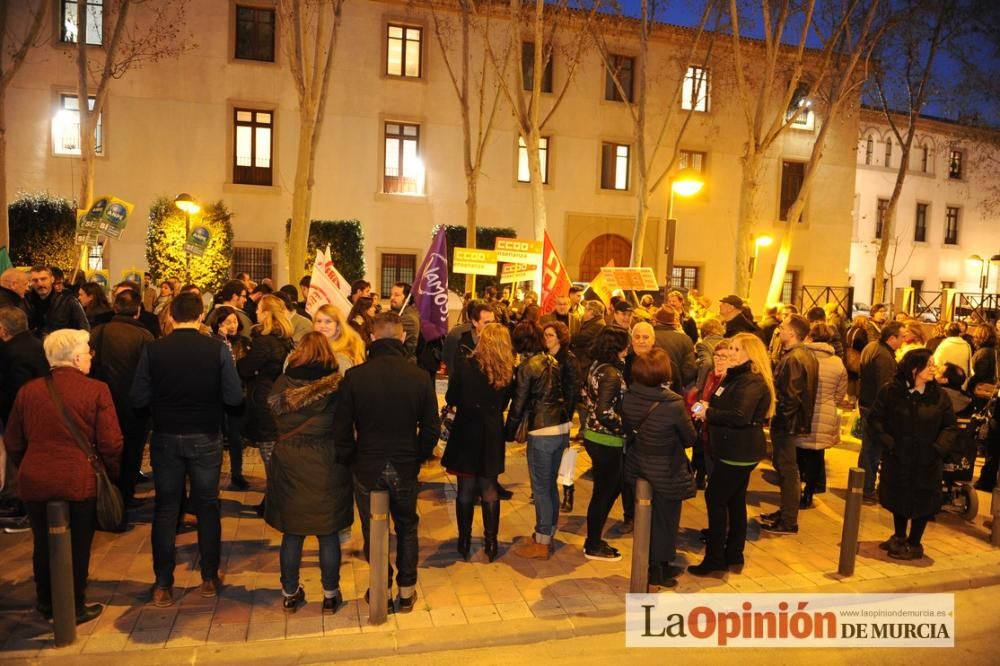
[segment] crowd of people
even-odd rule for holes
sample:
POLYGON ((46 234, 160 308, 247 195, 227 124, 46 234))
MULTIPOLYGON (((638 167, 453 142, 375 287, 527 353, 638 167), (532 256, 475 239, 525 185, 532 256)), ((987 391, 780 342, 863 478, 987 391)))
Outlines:
MULTIPOLYGON (((715 576, 742 571, 748 522, 747 492, 754 469, 770 454, 781 496, 777 510, 758 516, 763 529, 777 536, 799 532, 798 516, 826 490, 825 450, 840 443, 840 409, 858 402, 867 503, 878 501, 894 516, 895 532, 882 545, 894 559, 922 558, 921 538, 927 522, 940 506, 942 462, 957 433, 957 413, 983 407, 997 383, 997 329, 981 323, 970 336, 957 321, 926 337, 919 321, 889 321, 880 305, 848 326, 836 308, 769 308, 759 323, 740 296, 726 295, 713 313, 707 298, 671 290, 660 305, 652 297, 591 300, 575 285, 543 315, 536 294, 487 289, 482 300, 468 294, 457 323, 441 341, 422 340, 420 316, 403 281, 391 286, 386 304, 364 279, 351 284, 349 313, 328 304, 306 314, 308 280, 276 289, 243 273, 213 294, 172 279, 146 290, 128 281, 114 286, 110 300, 86 283, 68 289, 55 270, 40 265, 27 274, 9 269, 0 276, 0 416, 6 424, 3 520, 7 531, 32 530, 37 609, 51 618, 45 503, 69 501, 78 621, 96 618, 102 607, 86 603, 86 580, 98 489, 92 464, 103 464, 129 509, 116 529, 128 530, 142 500, 135 495, 147 441, 154 488, 152 604, 163 608, 174 603, 175 537, 185 523, 197 528, 202 597, 215 597, 223 584, 219 493, 225 449, 234 491, 251 488, 243 473, 243 448, 256 447, 265 466, 266 490, 256 512, 281 535, 280 582, 285 608, 292 613, 306 602, 299 574, 305 537, 318 538, 324 612, 336 613, 343 603, 339 585, 342 539, 350 533, 356 506, 368 558, 372 492, 386 490, 396 539, 395 568, 389 567, 390 610, 407 613, 416 604, 419 469, 446 439, 441 465, 457 479, 455 552, 466 561, 472 557, 474 513, 478 502, 483 523, 482 552, 489 562, 500 556, 501 502, 512 495, 501 483, 508 441, 525 442, 535 522, 533 533, 510 547, 514 557, 546 560, 557 543, 560 512, 573 512, 580 450, 587 452, 592 482, 582 556, 595 561, 618 561, 622 554, 606 539, 610 512, 620 497, 624 516, 619 535, 633 531, 636 480, 648 480, 653 492, 649 584, 672 588, 680 575, 715 576), (703 560, 684 569, 675 562, 682 506, 702 489, 708 516, 703 560), (443 368, 448 376, 441 410, 433 380, 443 368), (89 451, 74 436, 85 432, 89 451)), ((992 435, 980 487, 996 484, 999 432, 992 435)))

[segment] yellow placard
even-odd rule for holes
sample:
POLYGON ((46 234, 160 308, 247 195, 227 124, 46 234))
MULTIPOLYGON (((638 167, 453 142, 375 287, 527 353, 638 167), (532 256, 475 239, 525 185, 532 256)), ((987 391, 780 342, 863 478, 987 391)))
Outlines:
POLYGON ((488 275, 496 275, 497 269, 497 256, 495 251, 455 247, 453 252, 452 271, 461 274, 488 275))
POLYGON ((498 261, 519 264, 526 264, 532 266, 540 266, 543 250, 543 241, 497 238, 494 243, 498 261))
POLYGON ((655 291, 659 289, 652 268, 644 267, 623 267, 619 268, 605 267, 600 270, 610 290, 620 289, 627 291, 655 291))
POLYGON ((537 272, 537 268, 531 265, 506 263, 502 267, 500 280, 500 284, 528 281, 535 279, 537 272))

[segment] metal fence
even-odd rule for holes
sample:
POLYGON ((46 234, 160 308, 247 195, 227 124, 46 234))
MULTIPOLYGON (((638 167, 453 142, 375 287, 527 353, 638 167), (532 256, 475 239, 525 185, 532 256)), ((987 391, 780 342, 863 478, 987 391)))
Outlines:
POLYGON ((853 312, 854 294, 854 287, 850 286, 843 287, 831 286, 802 286, 799 295, 799 312, 806 313, 810 309, 818 306, 822 307, 829 303, 835 303, 840 314, 846 321, 850 321, 853 312))

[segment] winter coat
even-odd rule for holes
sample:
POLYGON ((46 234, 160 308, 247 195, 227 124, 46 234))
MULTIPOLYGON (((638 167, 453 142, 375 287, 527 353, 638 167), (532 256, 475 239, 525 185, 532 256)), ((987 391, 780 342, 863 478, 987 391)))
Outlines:
POLYGON ((268 400, 277 428, 278 440, 273 450, 267 476, 267 500, 264 518, 268 525, 283 533, 298 535, 329 535, 351 526, 353 522, 353 487, 349 468, 337 461, 333 439, 334 410, 341 374, 320 366, 301 366, 289 369, 274 382, 268 400))
POLYGON ((509 441, 513 440, 523 418, 529 418, 528 432, 562 424, 571 420, 572 415, 567 409, 562 386, 561 371, 555 358, 546 352, 540 352, 524 359, 516 369, 514 389, 505 429, 505 433, 509 441))
MULTIPOLYGON (((26 383, 17 396, 4 435, 5 445, 11 460, 17 468, 20 500, 33 502, 45 502, 55 500, 82 501, 95 498, 97 493, 95 472, 51 398, 45 378, 38 378, 26 383)), ((106 384, 88 377, 75 368, 57 367, 52 370, 52 380, 70 418, 74 419, 81 433, 97 451, 111 479, 118 479, 123 439, 119 427, 111 394, 106 384)))
POLYGON ((774 381, 777 399, 775 413, 771 423, 771 430, 796 435, 810 434, 817 391, 818 376, 818 364, 816 358, 800 343, 787 350, 775 366, 774 373, 774 381))
POLYGON ((584 438, 602 444, 621 447, 623 442, 624 428, 621 419, 621 403, 626 387, 621 363, 603 363, 595 361, 589 370, 584 388, 584 392, 587 405, 587 416, 584 438))
POLYGON ((985 346, 985 345, 976 351, 971 360, 972 374, 969 380, 967 387, 970 394, 974 393, 976 385, 981 383, 992 384, 997 383, 998 373, 997 374, 998 349, 995 345, 985 346))
POLYGON ((139 360, 146 345, 154 340, 153 335, 135 318, 117 314, 109 323, 98 326, 92 332, 91 343, 94 353, 91 376, 107 383, 114 401, 120 426, 124 434, 137 436, 141 436, 149 430, 148 416, 133 409, 129 397, 139 360))
POLYGON ((957 366, 963 370, 967 379, 970 375, 970 365, 972 354, 971 346, 962 338, 958 336, 949 336, 944 339, 933 353, 933 358, 935 365, 942 366, 946 363, 951 363, 957 366))
POLYGON ((771 395, 762 376, 752 371, 750 360, 742 364, 728 369, 722 383, 712 396, 705 414, 705 421, 709 429, 711 454, 714 459, 738 462, 757 462, 763 458, 766 452, 766 443, 763 431, 771 401, 771 395))
POLYGON ((813 450, 829 448, 840 444, 840 421, 837 406, 845 397, 847 388, 847 370, 831 344, 819 342, 809 342, 804 345, 818 360, 818 381, 810 434, 794 437, 794 444, 800 448, 813 450))
POLYGON ((694 344, 686 334, 671 327, 658 324, 654 325, 655 345, 663 350, 668 354, 671 364, 671 388, 679 393, 683 393, 684 389, 697 380, 697 368, 694 344))
POLYGON ((513 381, 498 389, 491 385, 476 359, 460 351, 456 355, 449 379, 446 397, 447 404, 454 405, 457 409, 442 462, 445 468, 454 472, 483 477, 495 477, 504 471, 505 446, 503 413, 510 399, 513 381))
POLYGON ((42 342, 27 331, 22 331, 5 342, 0 341, 0 421, 5 423, 12 408, 17 394, 21 387, 32 379, 48 375, 50 371, 49 364, 44 352, 42 342))
POLYGON ((25 296, 25 301, 28 311, 29 328, 36 337, 42 339, 55 330, 64 329, 73 329, 89 331, 90 327, 87 317, 79 301, 66 291, 62 292, 51 291, 48 297, 44 298, 40 297, 36 291, 30 289, 25 296))
POLYGON ((862 353, 859 377, 859 385, 858 402, 860 407, 867 409, 874 403, 880 389, 893 380, 897 365, 893 350, 887 344, 877 340, 868 344, 862 353))
MULTIPOLYGON (((731 319, 725 323, 725 330, 724 337, 728 339, 733 337, 739 333, 750 333, 760 337, 762 334, 758 326, 747 318, 741 311, 731 319)), ((765 345, 770 341, 764 341, 765 345)))
POLYGON ((589 371, 592 361, 590 354, 591 348, 597 336, 606 325, 604 321, 599 317, 595 317, 589 321, 581 320, 579 331, 571 337, 571 341, 570 348, 577 359, 579 366, 581 376, 586 376, 589 371))
POLYGON ((650 387, 634 383, 629 388, 622 401, 622 419, 627 432, 639 427, 638 433, 626 452, 624 471, 626 482, 632 484, 639 478, 644 478, 651 484, 655 493, 668 499, 680 501, 694 496, 695 492, 692 469, 684 449, 693 445, 696 438, 696 433, 681 396, 668 389, 660 387, 650 387), (658 405, 650 412, 652 404, 658 405))
POLYGON ((707 377, 714 371, 714 362, 713 355, 716 347, 723 338, 718 335, 712 335, 706 337, 695 345, 696 362, 697 368, 696 388, 700 391, 705 385, 707 377))
POLYGON ((275 381, 281 374, 285 361, 293 345, 291 338, 284 338, 277 334, 261 335, 258 328, 253 330, 249 352, 237 362, 237 371, 246 384, 246 419, 244 427, 244 436, 252 442, 266 442, 275 441, 277 437, 277 428, 273 417, 268 406, 268 398, 275 381))
POLYGON ((879 490, 880 503, 889 511, 911 518, 931 517, 941 507, 943 460, 957 437, 957 421, 949 399, 935 383, 928 383, 923 394, 912 390, 902 381, 896 379, 881 389, 867 419, 868 436, 881 443, 883 448, 879 490))
POLYGON ((578 361, 573 353, 566 346, 561 346, 555 357, 559 365, 562 390, 567 421, 571 421, 579 400, 581 385, 578 361))

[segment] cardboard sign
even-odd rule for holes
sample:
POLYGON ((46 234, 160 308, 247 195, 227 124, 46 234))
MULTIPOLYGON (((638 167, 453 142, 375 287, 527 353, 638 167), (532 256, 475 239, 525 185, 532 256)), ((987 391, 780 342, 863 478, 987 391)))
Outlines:
POLYGON ((104 196, 97 199, 87 212, 85 218, 86 228, 114 239, 119 239, 125 228, 128 217, 134 209, 134 205, 113 196, 104 196))
POLYGON ((528 281, 535 279, 537 271, 536 267, 530 265, 506 263, 502 267, 500 281, 501 284, 528 281))
POLYGON ((621 289, 625 291, 654 291, 659 289, 652 268, 644 267, 633 267, 613 268, 605 267, 600 270, 610 290, 621 289))
POLYGON ((519 264, 526 264, 532 266, 540 266, 542 258, 543 246, 542 241, 496 238, 495 243, 495 250, 498 261, 519 264))
POLYGON ((457 273, 463 274, 486 275, 496 275, 497 269, 497 255, 496 251, 472 249, 456 247, 454 249, 452 270, 457 273))
POLYGON ((143 286, 143 277, 144 273, 141 269, 133 267, 133 268, 126 269, 121 271, 121 281, 131 282, 138 285, 142 288, 143 286))
POLYGON ((195 256, 203 256, 207 250, 208 245, 211 239, 211 235, 208 229, 202 226, 194 226, 191 230, 184 247, 185 251, 195 256))
POLYGON ((97 283, 107 292, 110 288, 110 271, 106 269, 102 269, 100 270, 89 270, 85 273, 87 281, 97 283))

